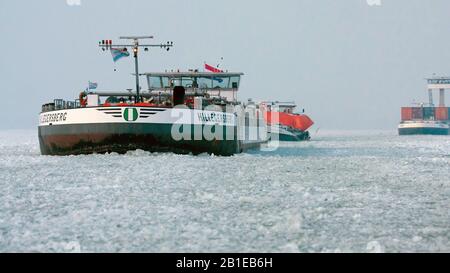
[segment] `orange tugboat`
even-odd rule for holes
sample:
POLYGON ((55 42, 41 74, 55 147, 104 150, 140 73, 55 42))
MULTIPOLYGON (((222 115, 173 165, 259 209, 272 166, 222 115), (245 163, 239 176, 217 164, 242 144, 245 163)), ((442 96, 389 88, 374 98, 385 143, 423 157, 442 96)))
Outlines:
POLYGON ((268 126, 268 132, 271 140, 290 141, 301 141, 310 140, 310 135, 308 130, 314 123, 308 115, 296 113, 294 112, 297 105, 293 102, 261 102, 260 107, 264 113, 264 117, 268 126))

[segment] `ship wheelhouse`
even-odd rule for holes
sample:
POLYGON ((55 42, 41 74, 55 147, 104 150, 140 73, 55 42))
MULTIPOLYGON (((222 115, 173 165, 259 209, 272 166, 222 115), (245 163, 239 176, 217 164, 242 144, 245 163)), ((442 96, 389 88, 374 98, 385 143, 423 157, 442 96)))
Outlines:
POLYGON ((277 102, 262 102, 261 105, 262 106, 267 110, 265 111, 272 112, 272 111, 290 114, 295 114, 295 108, 298 106, 294 103, 296 102, 281 102, 275 101, 277 102))
POLYGON ((181 104, 194 108, 194 98, 202 98, 202 102, 203 106, 212 105, 217 105, 222 106, 230 104, 239 104, 237 98, 237 93, 239 89, 241 77, 244 73, 230 73, 226 72, 218 73, 189 71, 189 72, 144 73, 139 75, 147 77, 148 90, 141 90, 140 95, 143 101, 136 103, 134 99, 136 93, 130 90, 126 91, 97 91, 81 92, 80 98, 72 102, 57 99, 52 103, 47 103, 42 106, 42 112, 46 112, 58 110, 89 107, 139 106, 148 106, 169 108, 181 104), (81 103, 81 96, 85 96, 85 103, 81 103))
POLYGON ((244 73, 232 73, 224 72, 220 73, 200 72, 191 71, 189 72, 176 72, 154 73, 148 73, 142 74, 147 77, 148 89, 152 94, 174 95, 174 91, 182 89, 187 97, 194 97, 201 96, 230 103, 237 103, 237 93, 239 89, 241 77, 244 73))

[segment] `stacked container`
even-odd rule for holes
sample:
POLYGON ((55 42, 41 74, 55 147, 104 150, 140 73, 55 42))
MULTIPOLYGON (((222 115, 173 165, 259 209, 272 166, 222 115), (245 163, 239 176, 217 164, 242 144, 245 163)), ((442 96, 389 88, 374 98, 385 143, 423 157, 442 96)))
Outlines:
POLYGON ((435 120, 435 107, 424 107, 423 110, 423 116, 424 120, 435 120))
POLYGON ((442 121, 446 121, 449 120, 449 108, 445 107, 436 107, 436 120, 442 121))
POLYGON ((412 120, 412 107, 402 107, 401 110, 401 115, 402 121, 405 121, 412 120))
POLYGON ((423 120, 431 120, 446 121, 450 121, 450 107, 401 107, 401 117, 402 121, 423 120))
POLYGON ((424 116, 423 115, 423 107, 412 107, 412 120, 423 120, 424 116))

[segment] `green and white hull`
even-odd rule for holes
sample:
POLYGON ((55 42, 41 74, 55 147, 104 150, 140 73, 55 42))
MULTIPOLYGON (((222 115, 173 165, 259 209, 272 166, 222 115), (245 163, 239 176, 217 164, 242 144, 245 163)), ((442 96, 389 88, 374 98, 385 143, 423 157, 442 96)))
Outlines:
POLYGON ((137 107, 99 107, 68 109, 41 113, 39 124, 39 138, 41 153, 45 155, 66 155, 116 152, 121 153, 139 149, 154 152, 190 153, 195 154, 207 153, 227 156, 242 152, 250 148, 256 148, 266 141, 263 134, 256 139, 251 140, 240 137, 248 127, 240 126, 241 123, 235 114, 222 112, 187 109, 169 108, 137 107))
POLYGON ((406 121, 408 122, 403 122, 398 126, 399 135, 450 135, 449 128, 449 124, 443 122, 433 121, 406 121))

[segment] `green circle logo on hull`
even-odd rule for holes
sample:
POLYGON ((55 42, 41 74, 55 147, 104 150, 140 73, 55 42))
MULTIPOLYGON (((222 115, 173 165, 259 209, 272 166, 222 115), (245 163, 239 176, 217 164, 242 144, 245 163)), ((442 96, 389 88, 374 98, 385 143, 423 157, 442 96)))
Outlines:
POLYGON ((136 121, 138 118, 138 112, 136 108, 126 108, 123 113, 123 116, 126 121, 136 121))

